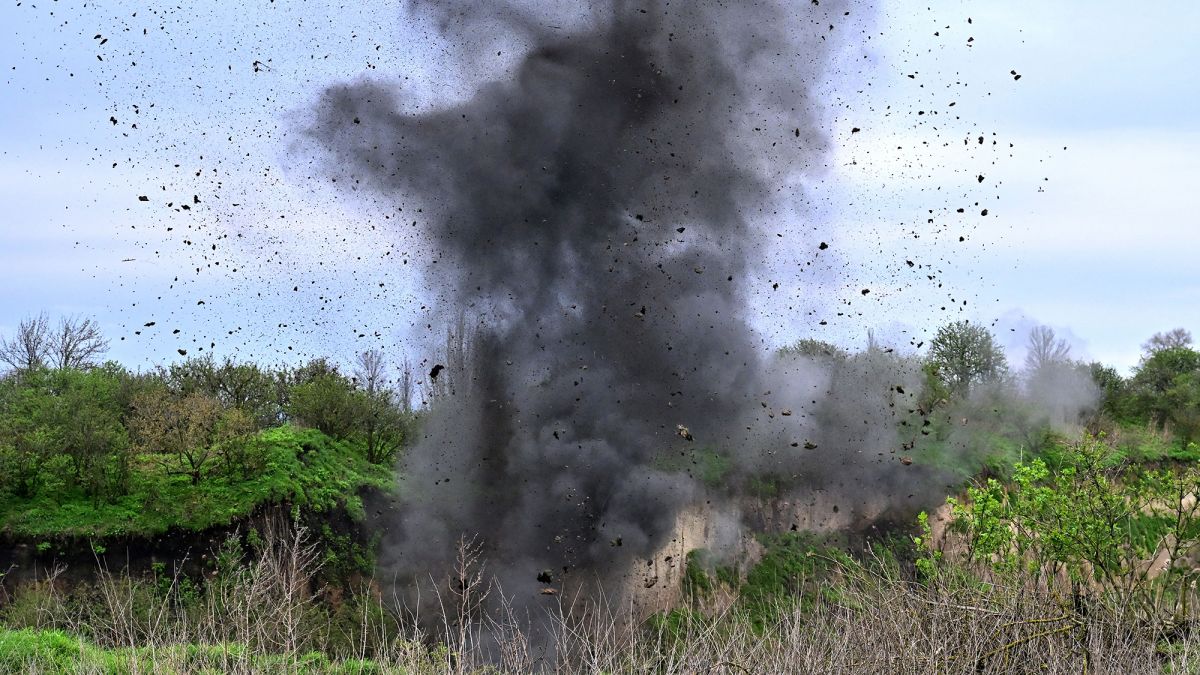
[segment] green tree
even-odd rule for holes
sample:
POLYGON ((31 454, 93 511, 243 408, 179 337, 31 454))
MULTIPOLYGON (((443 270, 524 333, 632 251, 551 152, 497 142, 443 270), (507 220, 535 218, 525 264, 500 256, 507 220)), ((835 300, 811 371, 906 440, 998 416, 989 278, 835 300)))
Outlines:
POLYGON ((1135 405, 1142 418, 1160 428, 1166 427, 1172 421, 1174 414, 1174 407, 1179 400, 1168 395, 1169 391, 1176 387, 1177 377, 1200 372, 1200 353, 1187 347, 1169 347, 1148 353, 1142 360, 1135 372, 1131 383, 1135 398, 1135 405))
POLYGON ((1008 373, 1005 355, 990 332, 982 326, 963 320, 941 327, 930 343, 928 362, 932 367, 932 373, 954 396, 967 397, 976 385, 1000 382, 1008 373))
POLYGON ((1098 593, 1148 617, 1164 618, 1163 611, 1177 612, 1181 605, 1163 606, 1164 599, 1178 602, 1196 575, 1188 561, 1200 548, 1200 513, 1194 496, 1200 488, 1200 468, 1195 466, 1155 470, 1142 465, 1122 463, 1117 453, 1100 439, 1088 437, 1078 443, 1059 448, 1051 463, 1039 458, 1016 466, 1010 486, 993 479, 968 490, 965 502, 952 500, 953 528, 968 535, 969 556, 1002 572, 1023 571, 1053 583, 1059 572, 1065 572, 1076 597, 1098 593))
POLYGON ((1123 422, 1127 421, 1132 412, 1131 407, 1129 382, 1114 368, 1098 362, 1092 362, 1088 367, 1090 371, 1092 381, 1100 392, 1100 401, 1098 407, 1098 412, 1112 420, 1123 422))
POLYGON ((128 472, 127 436, 121 422, 122 408, 119 398, 122 371, 114 367, 86 371, 36 369, 5 381, 5 404, 0 415, 0 447, 4 454, 4 472, 11 488, 23 496, 32 496, 51 479, 77 486, 96 499, 122 492, 128 472))
POLYGON ((820 360, 825 360, 835 362, 844 361, 849 358, 849 352, 829 342, 810 338, 804 338, 793 344, 779 349, 779 356, 802 356, 820 360))
POLYGON ((277 425, 282 419, 283 408, 280 399, 276 377, 251 363, 238 363, 228 358, 218 364, 211 356, 192 358, 172 366, 161 375, 172 390, 183 395, 197 393, 214 398, 226 409, 237 408, 247 413, 259 429, 277 425))
POLYGON ((1167 415, 1181 448, 1186 450, 1193 441, 1200 437, 1200 370, 1178 375, 1164 395, 1168 410, 1167 415))
POLYGON ((362 402, 348 379, 334 372, 316 375, 307 381, 292 387, 289 394, 288 415, 293 419, 303 424, 317 429, 328 435, 344 439, 352 437, 358 428, 361 420, 362 402))
POLYGON ((168 472, 188 476, 193 485, 198 484, 209 471, 211 465, 219 457, 224 443, 235 442, 249 431, 244 421, 246 413, 233 409, 224 409, 215 398, 198 392, 182 396, 170 396, 140 395, 134 402, 135 414, 130 423, 130 430, 139 448, 144 452, 166 455, 170 460, 162 462, 168 472))

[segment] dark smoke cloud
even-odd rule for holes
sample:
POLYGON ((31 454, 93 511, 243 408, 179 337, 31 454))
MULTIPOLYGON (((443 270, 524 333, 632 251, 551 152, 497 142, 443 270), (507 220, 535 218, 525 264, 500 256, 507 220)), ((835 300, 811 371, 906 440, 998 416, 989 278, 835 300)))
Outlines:
POLYGON ((539 571, 609 582, 664 543, 680 510, 705 498, 704 490, 686 472, 663 470, 661 458, 705 444, 745 457, 745 472, 776 470, 800 457, 791 443, 811 421, 759 414, 763 394, 789 387, 764 356, 762 341, 746 324, 743 283, 764 257, 755 223, 770 216, 773 206, 801 195, 775 193, 798 176, 818 179, 830 145, 825 108, 812 92, 827 83, 846 39, 857 39, 849 2, 614 2, 558 27, 513 4, 488 0, 415 4, 438 22, 468 63, 488 58, 498 30, 529 49, 512 74, 482 87, 465 103, 428 112, 410 112, 398 90, 372 79, 332 87, 323 93, 309 132, 328 152, 328 170, 341 184, 366 188, 397 202, 421 201, 421 218, 437 256, 446 314, 480 316, 456 395, 437 406, 405 461, 401 516, 385 544, 385 562, 403 577, 419 579, 449 569, 459 536, 482 535, 489 567, 510 595, 531 596, 539 571))

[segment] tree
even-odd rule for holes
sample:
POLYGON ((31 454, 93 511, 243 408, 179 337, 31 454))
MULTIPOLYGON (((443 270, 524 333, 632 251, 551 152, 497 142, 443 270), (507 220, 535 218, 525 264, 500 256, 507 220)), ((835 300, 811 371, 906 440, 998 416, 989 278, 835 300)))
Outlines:
POLYGON ((1189 348, 1192 343, 1192 336, 1189 331, 1182 328, 1176 328, 1166 332, 1154 334, 1142 347, 1145 354, 1143 360, 1161 351, 1179 348, 1189 348))
POLYGON ((1125 421, 1130 414, 1129 382, 1114 368, 1098 362, 1092 362, 1089 366, 1092 381, 1100 392, 1100 399, 1098 411, 1112 420, 1125 421))
POLYGON ((1137 368, 1131 382, 1134 391, 1137 409, 1150 423, 1162 428, 1171 421, 1175 404, 1167 392, 1176 386, 1177 378, 1200 371, 1200 353, 1187 347, 1172 347, 1162 349, 1147 355, 1137 368))
POLYGON ((357 358, 357 367, 355 373, 355 378, 359 386, 363 388, 367 393, 372 395, 377 391, 382 388, 385 383, 387 371, 386 362, 382 353, 378 350, 372 349, 360 353, 357 358))
POLYGON ((986 328, 963 320, 941 327, 930 343, 929 362, 933 367, 933 373, 953 394, 962 397, 967 396, 976 385, 998 382, 1007 374, 1007 365, 1004 353, 986 328))
POLYGON ((49 335, 49 324, 47 316, 43 313, 22 320, 12 338, 0 337, 0 360, 19 373, 28 372, 46 364, 49 335))
POLYGON ((190 358, 180 363, 172 364, 168 370, 160 373, 172 390, 180 394, 200 393, 217 399, 224 408, 241 410, 248 414, 258 428, 265 428, 279 423, 283 412, 277 379, 274 375, 263 371, 257 365, 250 363, 238 363, 228 358, 218 365, 211 356, 190 358))
POLYGON ((28 372, 21 379, 6 382, 3 406, 0 410, 0 449, 3 478, 21 496, 32 497, 45 485, 57 481, 61 485, 77 485, 88 495, 96 499, 122 491, 128 471, 127 436, 121 421, 123 410, 119 397, 121 387, 120 372, 109 369, 82 371, 72 369, 48 370, 43 368, 28 372))
POLYGON ((387 369, 383 354, 377 350, 367 350, 358 355, 355 379, 361 388, 352 398, 352 402, 357 404, 355 412, 365 441, 368 461, 375 463, 383 463, 392 459, 404 439, 406 423, 405 416, 395 403, 393 393, 384 387, 387 369))
POLYGON ((847 351, 831 343, 811 338, 804 338, 791 345, 779 349, 779 356, 790 356, 795 355, 833 362, 841 362, 847 360, 850 356, 847 351))
POLYGON ((1195 464, 1162 470, 1122 462, 1119 453, 1097 438, 1085 437, 1081 442, 1058 448, 1052 465, 1040 458, 1015 467, 1013 484, 1007 486, 994 479, 967 490, 967 501, 951 500, 954 529, 967 535, 968 555, 1003 572, 1026 569, 1052 584, 1064 571, 1076 599, 1099 592, 1147 619, 1170 621, 1186 598, 1162 591, 1181 581, 1186 588, 1194 580, 1193 557, 1200 549, 1200 513, 1194 496, 1200 488, 1200 469, 1195 464))
POLYGON ((1193 440, 1200 437, 1200 370, 1177 375, 1171 386, 1166 391, 1164 396, 1168 407, 1168 418, 1182 449, 1186 450, 1193 440))
POLYGON ((343 376, 333 372, 318 375, 306 382, 293 386, 290 391, 287 412, 294 419, 305 425, 313 427, 328 435, 343 439, 351 437, 358 425, 357 415, 361 403, 355 399, 353 387, 343 376))
POLYGON ((1035 417, 1052 425, 1073 425, 1082 421, 1081 414, 1095 412, 1097 389, 1088 366, 1072 361, 1070 347, 1065 340, 1057 338, 1053 330, 1046 326, 1037 326, 1030 333, 1025 363, 1025 385, 1028 398, 1038 411, 1035 417))
POLYGON ((61 318, 56 326, 52 328, 46 315, 41 313, 22 321, 12 339, 0 339, 0 359, 19 372, 26 372, 41 366, 63 369, 85 369, 95 366, 97 359, 108 348, 108 342, 101 334, 97 323, 92 319, 75 316, 61 318))
POLYGON ((235 440, 237 435, 246 432, 240 425, 226 423, 227 413, 215 398, 199 393, 193 393, 182 397, 141 394, 135 401, 135 414, 130 423, 130 429, 142 451, 173 456, 174 463, 165 463, 168 472, 187 475, 194 486, 200 482, 212 461, 219 455, 221 443, 235 440))
POLYGON ((1070 362, 1070 347, 1065 340, 1057 338, 1053 330, 1047 326, 1037 326, 1031 330, 1028 341, 1028 348, 1025 361, 1026 372, 1032 373, 1057 367, 1070 362))
POLYGON ((61 318, 55 330, 48 332, 47 355, 51 366, 61 369, 85 369, 95 366, 97 358, 108 349, 108 341, 102 335, 97 324, 93 319, 76 316, 61 318))
POLYGON ((400 377, 398 382, 399 396, 398 405, 403 413, 408 414, 413 412, 412 397, 415 380, 411 362, 406 358, 402 364, 400 377))

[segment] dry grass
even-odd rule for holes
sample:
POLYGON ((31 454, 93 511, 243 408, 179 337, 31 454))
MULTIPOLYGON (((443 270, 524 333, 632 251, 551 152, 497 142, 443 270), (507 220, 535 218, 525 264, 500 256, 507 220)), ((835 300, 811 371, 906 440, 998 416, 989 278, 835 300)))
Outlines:
POLYGON ((281 527, 271 533, 256 562, 213 580, 195 602, 183 602, 183 579, 173 579, 168 593, 152 592, 145 583, 123 575, 104 574, 86 599, 47 577, 10 600, 4 617, 15 628, 57 629, 86 638, 88 648, 69 654, 14 651, 16 632, 0 638, 0 670, 23 672, 205 672, 588 673, 972 672, 1123 673, 1194 672, 1200 669, 1200 640, 1183 625, 1170 634, 1138 624, 1117 606, 1056 596, 1021 583, 980 582, 979 578, 949 567, 927 584, 906 580, 894 564, 848 565, 803 609, 782 602, 776 617, 759 630, 736 606, 713 615, 685 610, 651 622, 631 615, 630 607, 593 599, 563 599, 554 610, 533 618, 519 616, 477 570, 478 547, 464 541, 460 563, 436 601, 440 627, 389 611, 370 588, 349 603, 352 629, 330 612, 328 600, 311 582, 319 562, 302 531, 281 527))

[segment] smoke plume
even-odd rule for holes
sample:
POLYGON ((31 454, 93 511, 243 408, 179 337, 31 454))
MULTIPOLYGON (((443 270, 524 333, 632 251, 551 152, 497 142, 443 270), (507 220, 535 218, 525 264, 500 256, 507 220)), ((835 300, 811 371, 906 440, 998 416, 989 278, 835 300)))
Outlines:
MULTIPOLYGON (((328 152, 328 170, 340 183, 369 189, 397 201, 419 199, 448 312, 480 316, 453 396, 436 407, 403 462, 402 514, 385 541, 385 565, 415 580, 450 568, 459 536, 482 536, 488 567, 511 596, 531 598, 548 579, 587 578, 609 583, 664 542, 681 508, 717 497, 675 460, 704 447, 726 451, 743 474, 800 475, 819 421, 800 407, 826 385, 818 374, 777 369, 745 318, 744 285, 762 258, 755 224, 798 195, 777 192, 819 177, 829 149, 825 105, 813 93, 827 83, 855 19, 849 2, 612 2, 565 27, 545 25, 532 10, 493 0, 414 4, 437 21, 462 50, 463 64, 487 59, 497 29, 529 48, 513 72, 481 87, 464 104, 412 113, 398 89, 374 79, 339 85, 324 91, 309 132, 328 152)), ((890 439, 862 438, 862 444, 891 443, 890 439)))

